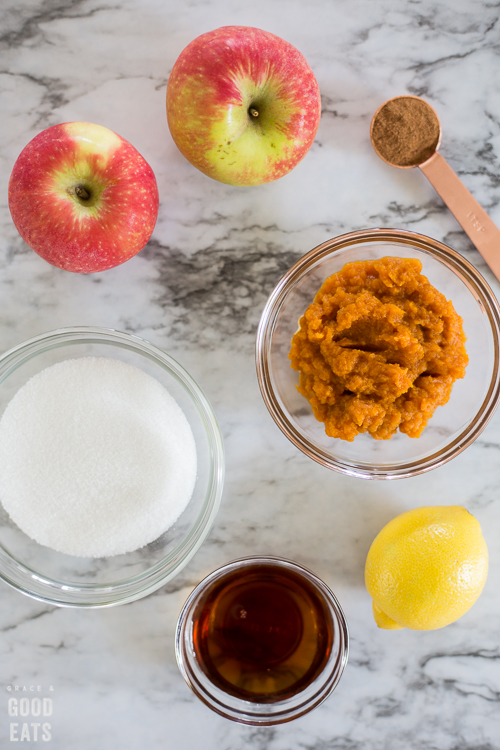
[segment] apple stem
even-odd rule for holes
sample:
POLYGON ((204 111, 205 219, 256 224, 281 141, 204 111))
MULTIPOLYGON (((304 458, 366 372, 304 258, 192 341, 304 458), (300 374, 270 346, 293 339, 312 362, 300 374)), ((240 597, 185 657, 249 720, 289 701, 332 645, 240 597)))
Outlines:
POLYGON ((87 200, 91 197, 90 196, 89 192, 81 185, 77 185, 74 189, 76 196, 82 200, 87 200))
POLYGON ((252 107, 249 108, 249 112, 253 117, 257 117, 259 116, 259 112, 256 108, 252 107))

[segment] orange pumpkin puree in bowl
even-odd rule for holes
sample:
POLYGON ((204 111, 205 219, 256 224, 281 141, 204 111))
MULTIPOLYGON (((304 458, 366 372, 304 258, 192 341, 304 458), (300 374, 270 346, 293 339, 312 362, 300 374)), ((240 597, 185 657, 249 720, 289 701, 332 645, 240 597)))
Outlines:
POLYGON ((419 260, 393 257, 386 257, 379 260, 350 262, 325 281, 299 322, 299 330, 293 335, 290 355, 292 369, 299 371, 299 392, 310 402, 316 419, 324 423, 326 434, 331 437, 351 441, 360 433, 369 433, 374 439, 389 439, 399 430, 411 437, 419 437, 437 407, 448 402, 455 379, 464 377, 468 360, 461 318, 455 311, 452 304, 421 275, 422 265, 419 260))

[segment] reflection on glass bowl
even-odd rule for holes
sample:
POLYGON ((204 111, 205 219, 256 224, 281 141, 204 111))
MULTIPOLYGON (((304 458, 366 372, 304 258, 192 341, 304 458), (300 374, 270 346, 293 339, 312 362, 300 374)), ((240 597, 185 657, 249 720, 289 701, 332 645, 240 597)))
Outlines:
POLYGON ((492 291, 478 271, 458 253, 440 242, 412 232, 390 229, 371 229, 352 233, 332 239, 315 248, 298 260, 281 279, 270 296, 262 314, 257 334, 256 351, 257 374, 263 398, 273 418, 285 435, 305 454, 328 468, 356 477, 371 479, 393 479, 413 476, 440 466, 464 450, 483 430, 496 408, 500 391, 499 368, 500 309, 492 291), (358 435, 351 443, 325 435, 324 424, 316 420, 306 399, 297 391, 298 373, 291 369, 289 355, 291 338, 298 328, 298 322, 325 279, 351 261, 378 259, 386 256, 420 259, 423 267, 422 272, 434 287, 451 300, 457 313, 463 318, 469 364, 464 379, 456 381, 448 404, 437 409, 420 438, 412 438, 398 432, 391 440, 375 440, 367 434, 358 435))
POLYGON ((133 552, 106 558, 80 558, 57 552, 32 540, 18 528, 0 505, 0 578, 25 594, 52 604, 77 607, 103 607, 129 602, 151 593, 173 577, 186 565, 207 536, 217 513, 222 492, 224 469, 223 443, 213 410, 203 393, 192 378, 179 364, 163 351, 136 336, 101 328, 77 327, 52 331, 20 344, 0 357, 0 415, 18 390, 33 376, 47 367, 63 360, 87 356, 115 358, 137 367, 158 380, 176 400, 189 422, 196 442, 198 465, 196 482, 192 496, 185 510, 173 525, 155 541, 133 552))

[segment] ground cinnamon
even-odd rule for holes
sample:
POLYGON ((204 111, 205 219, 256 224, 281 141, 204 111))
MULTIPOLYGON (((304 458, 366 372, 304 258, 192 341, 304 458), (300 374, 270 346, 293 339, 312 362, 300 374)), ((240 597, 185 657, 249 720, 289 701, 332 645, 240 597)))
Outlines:
POLYGON ((371 126, 371 137, 374 148, 380 157, 392 165, 402 167, 414 167, 426 161, 435 151, 438 145, 440 136, 440 125, 438 117, 430 105, 418 97, 410 96, 400 96, 387 101, 375 114, 371 126))

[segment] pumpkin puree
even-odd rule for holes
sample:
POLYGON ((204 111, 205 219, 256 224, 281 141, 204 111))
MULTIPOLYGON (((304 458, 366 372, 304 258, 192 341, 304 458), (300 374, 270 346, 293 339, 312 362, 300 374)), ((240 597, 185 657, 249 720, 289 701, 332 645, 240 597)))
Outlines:
POLYGON ((422 263, 415 259, 388 257, 379 260, 352 262, 326 280, 299 322, 300 328, 293 337, 290 354, 291 366, 300 373, 298 390, 311 404, 315 417, 325 424, 326 435, 351 441, 359 434, 367 432, 375 439, 389 439, 399 430, 411 437, 419 437, 437 407, 448 402, 455 379, 464 377, 468 361, 461 318, 455 311, 452 304, 421 275, 422 263))

